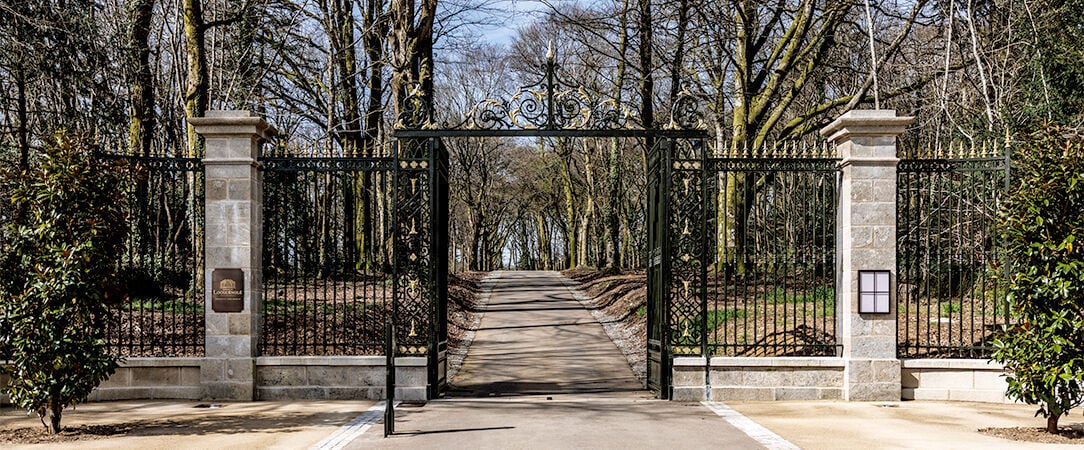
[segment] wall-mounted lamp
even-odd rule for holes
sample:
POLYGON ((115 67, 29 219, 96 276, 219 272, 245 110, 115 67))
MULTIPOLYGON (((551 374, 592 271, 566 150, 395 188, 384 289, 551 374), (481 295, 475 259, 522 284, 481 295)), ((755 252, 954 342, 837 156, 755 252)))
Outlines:
POLYGON ((888 314, 890 311, 890 271, 884 270, 879 270, 873 271, 867 270, 859 271, 859 313, 864 314, 888 314))

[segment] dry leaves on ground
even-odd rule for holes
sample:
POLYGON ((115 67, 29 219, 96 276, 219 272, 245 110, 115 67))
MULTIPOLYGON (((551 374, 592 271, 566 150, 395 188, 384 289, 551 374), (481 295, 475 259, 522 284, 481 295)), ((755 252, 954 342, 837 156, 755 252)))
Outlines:
POLYGON ((64 443, 76 441, 100 439, 124 435, 136 428, 137 424, 128 423, 122 424, 65 426, 59 434, 48 433, 43 427, 0 428, 0 444, 15 445, 64 443))
POLYGON ((985 428, 978 430, 980 433, 1005 439, 1028 442, 1060 444, 1069 444, 1084 445, 1084 427, 1060 427, 1058 434, 1046 433, 1045 428, 1035 427, 1013 427, 1011 428, 985 428))

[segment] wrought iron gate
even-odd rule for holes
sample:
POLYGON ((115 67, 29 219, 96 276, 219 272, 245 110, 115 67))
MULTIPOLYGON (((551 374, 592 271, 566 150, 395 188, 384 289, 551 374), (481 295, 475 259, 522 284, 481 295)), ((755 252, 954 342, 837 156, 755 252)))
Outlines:
MULTIPOLYGON (((643 138, 651 148, 649 245, 651 249, 648 287, 650 354, 648 385, 660 398, 669 398, 672 321, 671 273, 690 265, 688 257, 675 266, 675 260, 669 252, 670 221, 664 197, 669 195, 670 151, 651 144, 657 140, 665 146, 681 141, 700 149, 708 135, 703 129, 701 103, 689 94, 676 98, 666 130, 643 126, 635 109, 608 98, 590 96, 583 87, 561 80, 552 53, 541 68, 543 73, 536 83, 522 87, 505 100, 485 100, 463 114, 464 119, 456 124, 437 124, 422 98, 408 98, 399 114, 394 134, 397 141, 395 196, 395 227, 394 313, 388 323, 386 346, 388 359, 388 406, 385 413, 385 434, 394 433, 394 412, 395 362, 393 355, 429 357, 429 397, 435 397, 444 383, 447 328, 446 314, 448 239, 447 154, 440 139, 458 137, 643 138)), ((693 239, 684 239, 680 245, 697 245, 693 239)))
POLYGON ((647 357, 647 387, 661 398, 670 398, 670 358, 667 346, 668 336, 666 324, 668 320, 668 309, 664 303, 658 300, 664 298, 669 280, 667 259, 669 255, 665 251, 669 234, 667 233, 669 212, 667 208, 668 203, 664 197, 667 191, 664 187, 669 185, 669 171, 664 169, 666 165, 663 156, 669 149, 669 141, 663 140, 656 143, 650 150, 648 157, 648 247, 649 251, 647 274, 648 278, 647 357))
POLYGON ((446 382, 447 333, 448 205, 448 153, 439 137, 399 139, 396 147, 395 206, 393 310, 388 354, 403 356, 425 356, 428 360, 428 398, 435 398, 446 382))
POLYGON ((648 267, 648 327, 647 364, 648 386, 659 398, 668 399, 672 396, 672 365, 674 356, 708 354, 706 313, 707 240, 711 238, 708 210, 711 199, 707 192, 705 137, 662 134, 649 153, 648 168, 648 236, 650 253, 648 267))

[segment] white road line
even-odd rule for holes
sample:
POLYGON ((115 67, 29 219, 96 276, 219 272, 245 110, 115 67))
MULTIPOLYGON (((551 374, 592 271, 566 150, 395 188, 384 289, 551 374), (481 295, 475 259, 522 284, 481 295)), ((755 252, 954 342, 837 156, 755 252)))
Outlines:
POLYGON ((800 448, 745 416, 720 402, 703 401, 702 404, 724 419, 731 425, 738 429, 769 449, 790 450, 800 448))
MULTIPOLYGON (((376 404, 350 422, 341 427, 333 433, 310 448, 313 450, 337 450, 343 448, 352 441, 363 434, 371 427, 382 419, 386 403, 382 401, 376 404)), ((398 406, 399 402, 395 402, 395 406, 398 406)))

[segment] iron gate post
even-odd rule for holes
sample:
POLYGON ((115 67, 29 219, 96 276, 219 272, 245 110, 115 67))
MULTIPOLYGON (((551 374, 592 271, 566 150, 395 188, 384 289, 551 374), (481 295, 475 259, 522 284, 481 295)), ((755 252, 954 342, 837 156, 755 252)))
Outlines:
POLYGON ((668 180, 664 188, 669 196, 666 232, 669 240, 669 250, 664 258, 667 262, 668 291, 666 292, 668 321, 666 325, 669 339, 668 345, 671 358, 672 376, 671 400, 700 401, 707 398, 708 333, 706 311, 706 279, 708 226, 707 207, 706 157, 701 139, 675 139, 670 136, 665 169, 668 180))
POLYGON ((672 356, 670 350, 670 292, 671 288, 670 263, 671 245, 669 231, 669 205, 670 167, 672 144, 670 139, 663 137, 655 141, 652 147, 649 164, 651 188, 649 192, 649 235, 650 243, 648 289, 648 347, 647 364, 648 388, 656 390, 659 399, 672 399, 672 356))
POLYGON ((430 269, 429 341, 427 357, 427 399, 438 398, 441 389, 446 382, 447 360, 447 328, 448 242, 449 198, 447 173, 448 167, 448 154, 441 139, 435 137, 428 139, 430 192, 429 201, 430 219, 429 223, 430 269))

